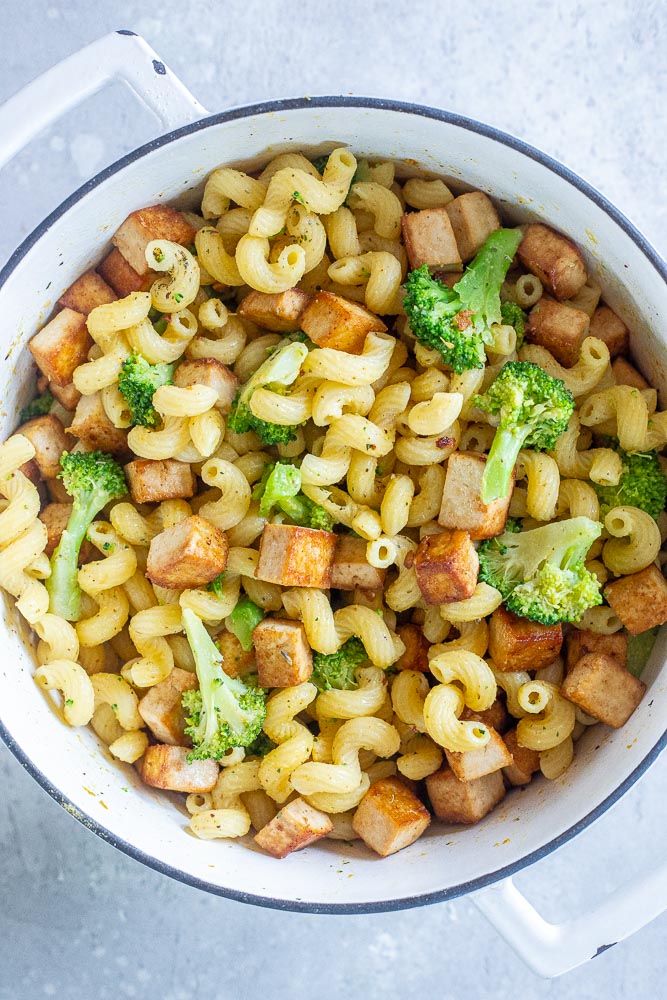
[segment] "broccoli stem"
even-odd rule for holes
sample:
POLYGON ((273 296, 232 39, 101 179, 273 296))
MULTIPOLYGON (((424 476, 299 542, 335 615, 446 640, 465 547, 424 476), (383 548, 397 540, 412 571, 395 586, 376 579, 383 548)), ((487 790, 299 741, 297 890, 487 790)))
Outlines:
POLYGON ((80 549, 90 522, 85 511, 78 510, 74 507, 67 526, 62 533, 61 538, 53 557, 51 574, 47 581, 47 588, 50 598, 50 612, 70 621, 78 621, 80 617, 81 591, 78 582, 78 560, 80 549))
POLYGON ((525 429, 517 428, 511 430, 499 428, 496 432, 487 460, 482 482, 481 497, 483 503, 487 504, 497 499, 506 497, 510 489, 511 476, 519 454, 527 435, 525 429))
POLYGON ((201 620, 189 609, 183 609, 182 620, 185 633, 193 654, 202 698, 202 705, 206 715, 206 731, 199 742, 211 742, 216 734, 218 726, 218 719, 213 703, 213 690, 225 683, 225 676, 221 666, 223 656, 212 641, 201 620))

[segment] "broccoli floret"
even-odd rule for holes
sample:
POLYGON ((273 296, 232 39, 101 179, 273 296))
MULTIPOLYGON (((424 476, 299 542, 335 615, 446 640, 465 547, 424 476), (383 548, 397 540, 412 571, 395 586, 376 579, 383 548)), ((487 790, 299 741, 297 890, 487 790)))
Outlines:
POLYGON ((541 367, 533 362, 507 362, 483 396, 476 396, 473 404, 490 413, 499 415, 499 425, 493 441, 483 475, 481 497, 484 504, 509 495, 511 475, 520 450, 524 447, 539 451, 553 449, 557 439, 566 429, 574 408, 574 399, 563 383, 547 374, 541 367))
POLYGON ((259 516, 268 518, 276 507, 294 524, 319 530, 332 531, 334 520, 328 512, 301 492, 301 470, 291 464, 278 462, 266 465, 261 479, 253 491, 253 497, 260 500, 259 516))
POLYGON ((642 509, 656 520, 665 508, 667 497, 667 481, 661 467, 657 452, 653 452, 629 454, 616 445, 616 449, 622 460, 622 473, 618 484, 614 486, 592 483, 600 503, 600 513, 602 518, 615 506, 633 506, 642 509))
POLYGON ((658 626, 641 633, 628 636, 627 655, 626 669, 636 677, 640 677, 649 659, 658 636, 660 630, 658 626))
POLYGON ((411 272, 405 285, 406 293, 403 304, 413 333, 419 342, 438 351, 445 362, 457 373, 485 366, 484 345, 492 342, 491 326, 502 321, 500 289, 521 239, 520 231, 512 229, 499 229, 490 235, 459 281, 451 288, 431 276, 427 264, 411 272))
POLYGON ((215 594, 215 597, 222 598, 223 594, 222 587, 225 576, 225 571, 224 570, 206 585, 206 590, 215 594))
POLYGON ((313 670, 310 680, 320 691, 335 689, 352 689, 357 687, 355 676, 355 671, 368 657, 363 644, 359 638, 351 637, 334 654, 324 654, 317 652, 313 654, 313 670))
POLYGON ((254 629, 265 617, 265 611, 248 598, 244 596, 239 599, 225 623, 228 630, 236 636, 245 652, 249 652, 253 647, 252 633, 254 629))
POLYGON ((78 559, 80 548, 90 524, 103 507, 112 500, 120 498, 127 493, 126 480, 122 469, 111 456, 99 450, 85 453, 65 453, 60 457, 61 472, 59 476, 67 492, 73 499, 72 511, 67 525, 51 558, 51 574, 46 583, 50 598, 49 611, 71 622, 79 619, 81 594, 78 582, 78 559))
POLYGON ((515 303, 510 301, 502 302, 501 309, 501 320, 503 324, 513 326, 516 332, 516 345, 518 349, 523 345, 525 333, 526 313, 515 303))
POLYGON ((223 658, 201 621, 190 609, 184 609, 182 615, 183 626, 195 660, 199 689, 184 692, 181 702, 186 712, 186 732, 193 740, 193 749, 188 756, 188 761, 203 759, 219 759, 232 748, 250 746, 260 734, 266 713, 266 693, 262 688, 249 686, 242 679, 229 677, 223 670, 221 665, 223 658))
POLYGON ((274 741, 270 739, 266 733, 262 731, 253 743, 247 748, 246 757, 265 757, 271 750, 275 749, 277 745, 274 741))
POLYGON ((496 538, 484 541, 479 547, 480 579, 499 590, 508 609, 516 614, 547 625, 578 621, 585 610, 602 603, 599 580, 585 568, 584 561, 591 545, 601 535, 602 525, 585 516, 552 523, 524 532, 507 532, 496 538))
POLYGON ((37 417, 45 415, 49 413, 54 401, 54 397, 50 391, 46 390, 43 394, 35 398, 25 407, 20 412, 20 420, 21 424, 37 417))
POLYGON ((281 425, 267 422, 254 415, 251 408, 251 398, 256 389, 263 387, 279 391, 292 384, 297 378, 303 362, 308 353, 308 348, 301 342, 287 344, 272 353, 238 392, 227 420, 227 425, 234 433, 245 433, 251 430, 256 432, 265 444, 285 444, 295 439, 299 425, 281 425))
POLYGON ((160 425, 161 417, 152 405, 153 395, 160 386, 173 383, 174 364, 161 364, 151 365, 140 354, 133 352, 123 364, 118 377, 118 388, 129 407, 132 425, 154 428, 160 425))
POLYGON ((329 159, 329 155, 327 154, 316 158, 311 161, 313 165, 321 175, 323 174, 329 159))

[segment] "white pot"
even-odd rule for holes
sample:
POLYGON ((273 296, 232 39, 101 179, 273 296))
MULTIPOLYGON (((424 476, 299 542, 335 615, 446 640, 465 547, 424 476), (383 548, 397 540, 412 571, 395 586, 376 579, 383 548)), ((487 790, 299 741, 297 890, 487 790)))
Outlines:
MULTIPOLYGON (((590 272, 602 282, 605 297, 634 330, 637 359, 659 388, 665 390, 665 336, 660 319, 667 315, 667 272, 661 260, 629 222, 588 185, 540 152, 490 128, 442 111, 378 100, 331 98, 288 100, 208 116, 140 38, 116 32, 58 65, 0 109, 0 161, 14 154, 41 126, 113 77, 122 77, 174 130, 110 166, 73 195, 22 244, 0 274, 3 367, 0 406, 3 439, 15 427, 17 410, 32 393, 30 355, 24 347, 65 288, 106 253, 110 236, 130 211, 145 205, 181 198, 219 164, 254 161, 289 148, 314 150, 331 141, 348 144, 361 156, 407 159, 488 192, 515 220, 539 217, 569 234, 585 252, 590 272)), ((596 727, 580 740, 573 765, 561 781, 535 781, 522 792, 513 792, 485 821, 470 829, 450 829, 435 822, 422 840, 382 862, 359 847, 324 841, 281 862, 269 858, 248 842, 202 842, 188 833, 182 800, 143 787, 131 767, 112 762, 91 731, 66 728, 31 679, 34 666, 24 627, 11 615, 0 670, 0 734, 22 765, 77 819, 128 854, 168 875, 216 893, 256 904, 315 912, 365 912, 414 906, 476 892, 475 900, 536 971, 551 976, 580 963, 657 915, 667 903, 667 873, 653 871, 597 911, 560 928, 545 923, 515 888, 508 877, 566 842, 609 808, 653 762, 666 742, 667 684, 658 676, 667 654, 667 635, 660 636, 645 676, 650 691, 622 731, 596 727)))

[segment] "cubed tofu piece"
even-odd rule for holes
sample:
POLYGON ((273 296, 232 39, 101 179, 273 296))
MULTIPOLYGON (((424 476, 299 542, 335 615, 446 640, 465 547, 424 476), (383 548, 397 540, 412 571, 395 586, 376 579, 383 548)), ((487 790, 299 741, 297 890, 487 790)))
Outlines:
POLYGON ((627 327, 617 314, 607 305, 601 305, 594 312, 590 322, 590 335, 603 341, 607 346, 612 358, 629 351, 629 332, 627 327))
POLYGON ((46 486, 49 499, 55 503, 60 503, 68 505, 72 504, 72 499, 65 489, 63 482, 59 479, 50 479, 45 481, 46 486))
POLYGON ((472 191, 458 196, 445 207, 450 220, 461 259, 465 262, 473 258, 491 233, 500 228, 500 219, 491 199, 482 191, 472 191))
POLYGON ((530 311, 526 328, 526 339, 545 348, 565 367, 572 367, 578 360, 582 343, 589 333, 590 320, 586 313, 544 296, 530 311))
POLYGON ((469 534, 465 531, 453 530, 425 536, 420 542, 415 555, 414 564, 419 588, 426 603, 432 605, 439 605, 470 598, 474 593, 478 578, 479 560, 469 534))
POLYGON ((649 384, 640 372, 624 357, 616 357, 612 363, 611 367, 617 385, 627 385, 640 390, 649 389, 649 384))
POLYGON ((561 687, 561 692, 564 697, 578 706, 586 713, 606 724, 616 728, 623 726, 640 703, 646 689, 646 684, 622 667, 614 657, 599 653, 589 653, 580 658, 567 675, 561 687))
POLYGON ((618 631, 609 635, 573 628, 566 637, 566 666, 569 671, 585 654, 594 653, 606 655, 615 658, 621 667, 625 668, 627 664, 628 636, 624 631, 618 631))
POLYGON ((311 296, 306 292, 297 288, 292 288, 280 293, 271 294, 252 290, 240 303, 237 310, 237 315, 265 329, 277 332, 292 332, 300 329, 300 320, 304 311, 311 301, 311 296))
POLYGON ((72 383, 74 370, 86 361, 89 350, 93 343, 86 326, 86 317, 80 313, 65 307, 32 338, 29 344, 29 348, 38 366, 52 384, 64 387, 72 383))
POLYGON ((509 717, 504 703, 500 698, 496 698, 492 705, 488 709, 477 712, 465 707, 461 714, 460 719, 464 721, 479 721, 503 735, 508 727, 509 717))
POLYGON ((186 717, 181 703, 184 692, 195 689, 197 685, 196 674, 174 666, 166 679, 149 688, 146 694, 139 700, 138 707, 139 713, 154 736, 160 743, 180 747, 189 745, 190 741, 185 733, 186 717))
POLYGON ((442 207, 406 213, 402 218, 402 233, 411 270, 426 264, 430 267, 447 271, 462 271, 462 261, 452 225, 446 207, 442 207))
POLYGON ((426 786, 433 811, 438 819, 444 822, 458 824, 473 824, 478 822, 492 810, 504 797, 506 793, 501 771, 496 771, 471 781, 460 781, 449 767, 445 767, 426 778, 426 786))
MULTIPOLYGON (((67 526, 72 510, 71 498, 69 503, 52 502, 46 505, 39 515, 40 520, 47 526, 47 543, 44 551, 48 557, 52 555, 60 540, 62 533, 67 526)), ((98 550, 85 538, 79 552, 79 564, 83 564, 100 558, 98 550)))
POLYGON ((482 479, 487 457, 473 452, 453 452, 447 461, 446 476, 438 522, 443 528, 465 530, 473 540, 490 538, 502 533, 506 525, 514 481, 514 469, 512 473, 510 491, 506 498, 494 500, 487 504, 482 503, 481 498, 482 479))
POLYGON ((213 389, 219 394, 215 405, 222 413, 226 414, 230 412, 239 384, 239 378, 225 365, 213 358, 200 358, 193 360, 181 362, 174 373, 174 385, 185 388, 194 385, 203 385, 213 389))
POLYGON ((222 668, 227 675, 233 678, 241 676, 253 670, 255 666, 255 656, 254 649, 248 651, 244 650, 237 636, 225 629, 216 635, 215 641, 223 657, 222 668))
POLYGON ((285 619, 265 618, 253 630, 253 640, 259 685, 266 688, 295 686, 308 680, 313 670, 312 652, 307 640, 304 627, 301 622, 285 619))
POLYGON ((578 248, 571 240, 547 226, 540 223, 533 223, 526 227, 522 241, 518 249, 519 258, 529 271, 538 277, 542 283, 559 300, 569 299, 575 295, 587 281, 587 273, 582 254, 578 248))
POLYGON ((386 570, 373 567, 367 560, 366 555, 367 542, 363 539, 344 534, 337 537, 331 574, 331 581, 330 586, 335 589, 350 591, 357 589, 374 592, 382 590, 386 574, 386 570))
POLYGON ((418 797, 394 775, 374 782, 361 800, 352 819, 352 828, 361 838, 367 846, 383 857, 393 854, 415 842, 429 826, 431 818, 428 811, 418 797))
POLYGON ((93 450, 97 449, 114 454, 122 454, 128 452, 127 437, 127 432, 120 428, 116 428, 107 415, 103 405, 101 391, 87 396, 82 396, 76 408, 73 420, 69 428, 69 433, 81 439, 93 450))
POLYGON ((284 805, 280 810, 255 836, 256 843, 263 849, 276 858, 283 858, 297 850, 303 849, 332 831, 333 823, 328 815, 315 809, 299 797, 284 805))
POLYGON ((150 269, 145 257, 146 246, 153 240, 164 240, 188 246, 194 241, 195 230, 180 212, 168 205, 156 205, 132 212, 111 239, 113 243, 137 274, 144 277, 150 269))
POLYGON ((405 651, 395 664, 396 670, 411 670, 421 672, 428 672, 429 666, 428 651, 431 645, 418 625, 412 624, 399 625, 396 631, 405 646, 405 651))
POLYGON ((301 328, 314 343, 321 347, 326 347, 354 354, 361 354, 368 332, 384 332, 387 328, 383 321, 362 306, 343 297, 327 291, 317 292, 301 315, 301 328))
POLYGON ((114 247, 111 251, 97 267, 97 272, 119 297, 123 298, 134 292, 144 290, 147 279, 135 271, 118 249, 114 247))
POLYGON ((124 469, 131 496, 135 503, 157 502, 180 498, 193 498, 196 488, 196 479, 189 464, 172 459, 161 460, 137 459, 125 465, 124 469))
POLYGON ((168 589, 184 589, 204 586, 226 569, 229 545, 226 533, 204 518, 198 515, 192 515, 159 533, 151 540, 148 553, 146 575, 151 582, 168 589))
POLYGON ((331 586, 331 577, 337 536, 331 532, 283 524, 266 524, 260 537, 259 558, 255 576, 260 580, 286 586, 312 587, 326 590, 331 586))
POLYGON ((667 622, 667 581, 661 572, 655 565, 651 564, 642 571, 621 578, 607 586, 604 591, 604 596, 616 614, 630 633, 635 635, 667 622))
POLYGON ((67 289, 59 299, 59 303, 62 307, 71 309, 86 316, 97 306, 110 303, 117 299, 116 293, 96 271, 91 269, 85 272, 67 289))
POLYGON ((37 463, 34 458, 26 462, 20 467, 20 471, 30 480, 37 490, 40 498, 40 502, 42 505, 48 502, 50 495, 47 481, 42 479, 37 463))
POLYGON ((48 387, 54 397, 64 408, 70 412, 74 412, 81 398, 81 394, 76 388, 73 381, 65 386, 59 386, 54 382, 49 382, 48 387))
POLYGON ((204 793, 212 790, 217 781, 219 771, 218 764, 213 760, 195 760, 188 764, 187 758, 189 751, 186 747, 159 744, 149 746, 142 757, 135 766, 143 782, 150 786, 166 790, 190 793, 204 793))
POLYGON ((44 479, 56 478, 61 471, 60 458, 63 453, 70 450, 72 443, 59 418, 53 413, 31 419, 19 427, 16 433, 22 434, 30 440, 35 450, 34 460, 39 470, 40 476, 44 479))
POLYGON ((454 775, 461 781, 472 781, 511 765, 513 759, 501 736, 494 729, 489 728, 490 739, 486 745, 480 748, 464 752, 457 752, 445 750, 446 759, 454 775))
POLYGON ((540 769, 540 757, 539 752, 523 746, 518 742, 516 726, 505 734, 504 741, 513 759, 513 763, 503 769, 504 776, 512 786, 524 785, 530 783, 533 774, 540 769))
POLYGON ((489 654, 498 670, 505 671, 538 670, 550 663, 559 655, 563 641, 562 624, 547 626, 516 615, 501 606, 494 611, 490 619, 489 638, 489 654))

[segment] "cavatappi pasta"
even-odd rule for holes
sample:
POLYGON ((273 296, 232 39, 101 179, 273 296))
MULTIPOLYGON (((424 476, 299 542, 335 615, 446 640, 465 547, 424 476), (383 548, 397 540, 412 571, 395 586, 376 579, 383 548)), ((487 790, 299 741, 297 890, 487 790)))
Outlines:
POLYGON ((586 728, 598 722, 621 726, 645 691, 632 639, 667 621, 664 478, 667 414, 657 410, 657 395, 629 360, 629 335, 572 243, 541 223, 502 229, 497 207, 480 190, 458 194, 455 181, 403 175, 398 164, 360 160, 342 147, 316 161, 294 151, 276 156, 257 174, 222 166, 211 174, 195 212, 157 205, 130 216, 115 236, 113 251, 65 292, 60 310, 31 341, 40 394, 0 452, 0 582, 38 637, 36 679, 68 726, 91 725, 114 759, 136 768, 145 784, 183 793, 191 830, 198 838, 238 838, 254 831, 261 846, 279 858, 322 837, 360 839, 384 856, 414 841, 431 821, 477 823, 516 785, 566 775, 586 728), (519 617, 503 582, 479 573, 480 557, 506 529, 520 533, 571 519, 595 525, 597 536, 580 560, 600 593, 576 616, 519 617), (523 435, 509 491, 487 498, 487 472, 501 414, 478 402, 508 365, 536 365, 572 399, 569 416, 549 443, 523 435), (204 683, 189 620, 215 640, 223 672, 262 709, 258 739, 233 738, 225 752, 203 752, 191 703, 204 683), (92 513, 69 585, 79 595, 77 612, 62 612, 62 555, 74 532, 70 485, 59 482, 61 456, 103 452, 124 468, 125 485, 92 513), (513 245, 496 283, 497 315, 488 321, 476 360, 463 362, 451 352, 485 321, 463 298, 476 272, 467 265, 500 231, 513 245), (406 299, 406 278, 419 269, 453 308, 454 324, 426 337, 406 299), (414 824, 406 834, 405 803, 414 824))

